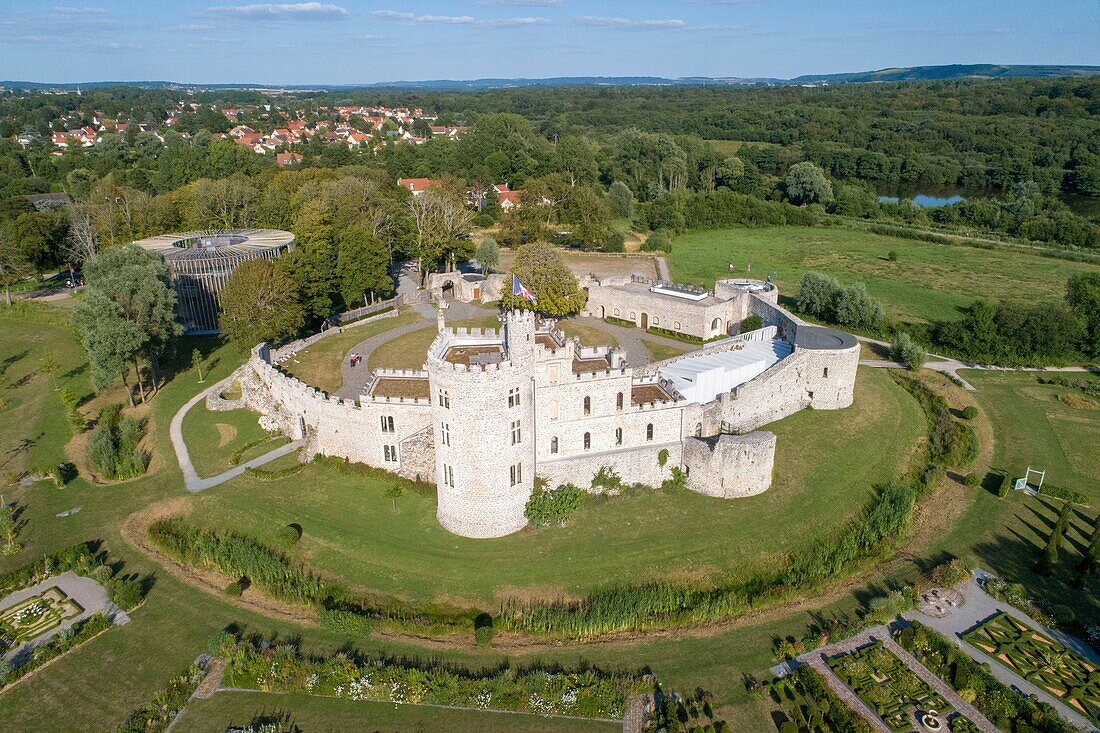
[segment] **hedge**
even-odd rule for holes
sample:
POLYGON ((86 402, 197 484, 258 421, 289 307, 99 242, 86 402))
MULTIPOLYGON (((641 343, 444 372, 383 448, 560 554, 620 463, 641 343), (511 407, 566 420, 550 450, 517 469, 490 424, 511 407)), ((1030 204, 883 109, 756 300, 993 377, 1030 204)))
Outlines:
POLYGON ((104 613, 95 613, 76 623, 67 631, 59 632, 49 641, 35 647, 29 660, 21 666, 7 670, 6 675, 0 675, 0 689, 10 685, 50 661, 108 629, 112 624, 104 613))

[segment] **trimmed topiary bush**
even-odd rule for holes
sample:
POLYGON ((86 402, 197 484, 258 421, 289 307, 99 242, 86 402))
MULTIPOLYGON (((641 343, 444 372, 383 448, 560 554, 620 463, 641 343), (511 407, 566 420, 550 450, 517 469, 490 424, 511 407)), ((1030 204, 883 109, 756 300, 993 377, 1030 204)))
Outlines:
POLYGON ((964 482, 966 486, 973 487, 979 487, 982 483, 982 474, 978 472, 972 472, 967 474, 964 482))
POLYGON ((480 647, 486 648, 490 647, 494 636, 493 620, 491 615, 487 613, 480 613, 474 620, 474 633, 475 643, 480 647))
POLYGON ((975 406, 971 405, 966 407, 962 410, 962 417, 968 420, 972 420, 978 416, 978 410, 975 406))
POLYGON ((300 525, 294 524, 289 524, 278 528, 275 532, 273 539, 278 546, 284 549, 289 549, 297 544, 301 537, 302 531, 300 525))

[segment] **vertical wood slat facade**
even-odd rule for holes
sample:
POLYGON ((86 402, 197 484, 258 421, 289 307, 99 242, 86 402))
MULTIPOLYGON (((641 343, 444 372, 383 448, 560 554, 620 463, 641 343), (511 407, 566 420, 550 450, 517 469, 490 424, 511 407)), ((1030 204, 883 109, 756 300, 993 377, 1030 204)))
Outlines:
POLYGON ((202 233, 188 233, 157 236, 134 242, 144 248, 162 255, 168 266, 173 287, 177 297, 176 309, 178 317, 187 334, 217 333, 220 329, 219 320, 221 310, 220 295, 233 272, 241 263, 254 259, 277 259, 294 248, 294 234, 285 231, 248 229, 202 233))

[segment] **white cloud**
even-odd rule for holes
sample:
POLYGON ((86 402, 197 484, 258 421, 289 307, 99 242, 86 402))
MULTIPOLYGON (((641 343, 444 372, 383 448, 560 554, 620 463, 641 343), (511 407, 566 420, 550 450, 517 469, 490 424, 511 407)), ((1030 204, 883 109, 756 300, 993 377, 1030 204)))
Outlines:
POLYGON ((232 6, 214 6, 207 9, 207 14, 236 19, 268 21, 321 21, 338 20, 348 16, 348 11, 344 8, 334 4, 315 2, 305 2, 303 3, 261 3, 232 6))
POLYGON ((633 19, 618 17, 586 16, 576 17, 576 22, 582 25, 610 28, 616 28, 630 30, 648 30, 677 29, 686 27, 684 21, 677 19, 633 19))
POLYGON ((107 13, 106 8, 92 7, 87 8, 67 6, 55 6, 53 10, 59 13, 79 15, 103 15, 107 13))
POLYGON ((387 10, 380 10, 369 13, 373 17, 385 20, 401 21, 405 24, 440 25, 461 25, 491 27, 522 26, 543 25, 549 23, 548 19, 539 17, 525 17, 486 19, 478 18, 467 15, 458 16, 438 15, 416 15, 410 12, 387 10))
POLYGON ((560 7, 562 4, 562 0, 477 0, 478 4, 487 5, 529 7, 560 7))

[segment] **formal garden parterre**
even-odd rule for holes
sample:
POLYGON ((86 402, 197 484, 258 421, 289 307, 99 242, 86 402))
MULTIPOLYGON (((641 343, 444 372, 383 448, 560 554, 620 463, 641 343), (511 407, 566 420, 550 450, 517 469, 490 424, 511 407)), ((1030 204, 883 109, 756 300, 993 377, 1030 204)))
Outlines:
POLYGON ((83 608, 58 588, 48 588, 42 592, 23 600, 0 612, 0 645, 4 644, 2 639, 8 639, 15 643, 31 640, 56 628, 66 621, 78 616, 83 612, 83 608))
POLYGON ((852 652, 828 659, 829 668, 867 704, 874 710, 892 731, 903 733, 921 725, 930 730, 943 730, 921 723, 925 714, 940 719, 934 725, 943 726, 943 721, 959 716, 944 697, 935 691, 878 640, 871 644, 852 652))
POLYGON ((962 636, 965 641, 1006 666, 1027 680, 1047 691, 1078 712, 1096 722, 1100 722, 1100 670, 1096 663, 1081 656, 1007 613, 1003 612, 962 636))

